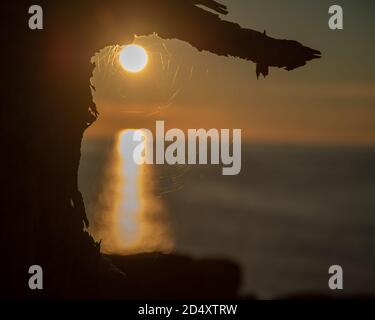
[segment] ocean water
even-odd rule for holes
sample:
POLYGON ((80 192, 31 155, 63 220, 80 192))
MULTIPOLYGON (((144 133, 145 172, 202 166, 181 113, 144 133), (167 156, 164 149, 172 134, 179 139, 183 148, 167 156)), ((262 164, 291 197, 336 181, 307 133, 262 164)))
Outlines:
POLYGON ((224 257, 236 262, 242 269, 242 292, 255 294, 264 298, 293 293, 307 292, 330 293, 328 286, 328 270, 330 265, 341 265, 344 272, 344 293, 349 294, 367 294, 375 292, 375 149, 325 146, 311 146, 242 144, 242 170, 239 176, 221 176, 221 166, 200 165, 194 166, 166 166, 148 165, 136 168, 127 165, 127 156, 123 146, 117 140, 85 139, 82 146, 82 156, 79 174, 79 182, 91 223, 90 230, 97 239, 102 239, 102 249, 107 252, 130 253, 149 251, 177 252, 197 257, 224 257))

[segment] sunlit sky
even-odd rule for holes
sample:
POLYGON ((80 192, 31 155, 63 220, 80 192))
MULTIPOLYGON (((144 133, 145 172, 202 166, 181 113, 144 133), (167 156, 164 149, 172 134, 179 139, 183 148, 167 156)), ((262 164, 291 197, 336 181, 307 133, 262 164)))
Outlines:
POLYGON ((221 57, 205 52, 199 52, 188 44, 175 40, 162 40, 156 37, 139 38, 135 41, 147 50, 150 60, 146 68, 137 74, 130 75, 120 68, 102 53, 101 63, 94 73, 94 83, 97 89, 95 97, 101 117, 88 131, 88 135, 109 136, 120 129, 145 127, 152 129, 156 120, 166 120, 166 127, 187 128, 239 128, 243 130, 243 139, 256 142, 290 143, 348 144, 352 145, 375 144, 375 65, 372 60, 375 56, 375 46, 372 33, 375 28, 375 20, 371 17, 375 12, 375 2, 369 0, 351 1, 251 0, 221 1, 227 5, 230 13, 225 19, 237 22, 243 26, 262 31, 266 29, 268 35, 278 38, 296 39, 306 45, 322 51, 323 59, 311 62, 306 66, 291 72, 272 68, 268 78, 256 81, 255 64, 240 59, 221 57), (342 4, 344 11, 344 31, 333 31, 328 28, 328 9, 330 4, 342 4))

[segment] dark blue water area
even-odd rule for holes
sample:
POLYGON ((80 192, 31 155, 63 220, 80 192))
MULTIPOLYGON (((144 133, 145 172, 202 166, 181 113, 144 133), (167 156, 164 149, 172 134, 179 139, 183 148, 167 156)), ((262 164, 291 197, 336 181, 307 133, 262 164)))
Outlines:
MULTIPOLYGON (((222 176, 220 166, 203 165, 191 166, 150 166, 154 195, 161 199, 169 218, 175 245, 175 251, 197 257, 225 257, 239 264, 242 271, 242 291, 264 297, 301 292, 315 292, 329 294, 328 281, 328 270, 331 265, 340 265, 344 272, 344 290, 346 294, 375 293, 375 148, 350 147, 242 144, 242 170, 238 176, 222 176)), ((80 172, 80 185, 89 213, 106 182, 103 173, 111 146, 111 142, 102 140, 86 140, 83 145, 80 172)))

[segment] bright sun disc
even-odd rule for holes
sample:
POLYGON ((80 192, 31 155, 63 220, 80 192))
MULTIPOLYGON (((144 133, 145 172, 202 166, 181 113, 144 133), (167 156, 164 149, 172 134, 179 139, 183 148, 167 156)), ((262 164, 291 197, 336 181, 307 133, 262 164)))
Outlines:
POLYGON ((126 71, 130 72, 135 73, 139 72, 144 69, 147 64, 148 60, 148 56, 146 50, 142 47, 138 45, 133 44, 125 46, 121 50, 119 56, 119 60, 121 65, 126 71))

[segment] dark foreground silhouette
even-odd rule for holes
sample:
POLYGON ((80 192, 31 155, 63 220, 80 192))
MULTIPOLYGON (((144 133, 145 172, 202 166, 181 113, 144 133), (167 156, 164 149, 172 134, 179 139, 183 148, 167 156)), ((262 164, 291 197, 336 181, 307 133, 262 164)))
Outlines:
POLYGON ((223 20, 220 16, 195 5, 201 4, 223 15, 227 13, 225 6, 209 0, 166 0, 102 1, 96 0, 70 1, 37 1, 44 11, 44 29, 32 31, 28 29, 29 7, 33 2, 21 1, 4 3, 1 24, 2 50, 1 151, 2 156, 0 233, 2 262, 0 271, 3 276, 0 292, 2 298, 70 298, 199 297, 237 297, 240 278, 238 268, 228 261, 197 261, 178 256, 164 257, 160 265, 150 263, 151 256, 104 258, 100 253, 100 247, 83 229, 88 223, 82 198, 77 186, 77 176, 83 132, 99 115, 93 102, 89 82, 93 67, 89 59, 98 50, 108 45, 131 43, 135 34, 148 35, 156 32, 161 38, 184 40, 199 50, 206 50, 218 55, 239 57, 256 63, 256 74, 267 76, 270 66, 292 70, 320 56, 320 52, 290 40, 273 39, 264 33, 242 28, 237 24, 223 20), (31 291, 28 287, 28 267, 35 264, 42 265, 44 273, 44 291, 31 291), (161 275, 166 273, 170 276, 168 286, 161 275), (155 273, 147 268, 158 268, 155 273))

